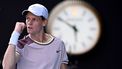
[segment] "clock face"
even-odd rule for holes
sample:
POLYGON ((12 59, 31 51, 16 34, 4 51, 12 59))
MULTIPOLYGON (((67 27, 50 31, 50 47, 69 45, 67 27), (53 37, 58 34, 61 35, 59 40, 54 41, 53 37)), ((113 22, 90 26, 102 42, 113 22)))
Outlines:
POLYGON ((95 13, 91 10, 91 8, 87 7, 90 5, 85 5, 87 4, 83 2, 83 4, 80 0, 80 2, 76 1, 67 1, 60 3, 59 6, 58 6, 55 8, 54 9, 50 14, 48 28, 49 26, 48 32, 49 30, 51 34, 57 37, 58 37, 64 41, 67 53, 72 54, 82 54, 87 52, 93 48, 97 42, 100 34, 100 23, 98 18, 95 13))

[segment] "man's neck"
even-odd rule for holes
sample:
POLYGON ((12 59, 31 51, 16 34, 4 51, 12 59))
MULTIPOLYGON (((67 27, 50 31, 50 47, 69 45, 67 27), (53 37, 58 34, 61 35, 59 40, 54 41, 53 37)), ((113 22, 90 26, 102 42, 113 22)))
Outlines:
POLYGON ((30 34, 29 35, 32 39, 37 41, 40 42, 45 42, 47 40, 46 37, 46 33, 42 32, 41 32, 37 34, 32 34, 34 35, 30 34))

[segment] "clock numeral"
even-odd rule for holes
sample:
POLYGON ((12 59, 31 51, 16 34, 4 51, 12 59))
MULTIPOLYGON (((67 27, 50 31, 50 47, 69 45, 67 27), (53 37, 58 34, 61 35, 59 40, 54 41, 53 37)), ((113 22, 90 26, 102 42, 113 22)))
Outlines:
POLYGON ((69 14, 65 11, 64 10, 64 14, 67 16, 69 14))
POLYGON ((82 46, 85 47, 86 47, 86 44, 83 42, 82 41, 82 46))
POLYGON ((95 31, 96 29, 97 28, 94 27, 90 28, 90 30, 95 31))
POLYGON ((75 46, 74 44, 73 49, 76 50, 76 45, 75 46))
POLYGON ((93 18, 89 18, 88 21, 89 23, 93 21, 93 18))
POLYGON ((72 8, 71 6, 71 11, 70 11, 72 16, 77 16, 78 14, 78 8, 74 6, 72 8))
POLYGON ((86 14, 86 11, 83 11, 82 17, 83 16, 87 15, 86 14))
POLYGON ((92 40, 94 39, 90 36, 88 36, 89 41, 90 40, 92 40))

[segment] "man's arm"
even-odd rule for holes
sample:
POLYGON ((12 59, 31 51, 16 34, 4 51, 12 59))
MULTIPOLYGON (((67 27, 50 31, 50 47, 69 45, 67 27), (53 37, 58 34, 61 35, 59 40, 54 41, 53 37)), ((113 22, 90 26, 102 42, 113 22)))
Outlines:
POLYGON ((61 69, 68 69, 68 68, 67 64, 63 64, 62 62, 61 67, 61 69))
POLYGON ((15 45, 14 47, 11 43, 9 46, 8 44, 8 47, 5 53, 2 65, 3 65, 3 69, 15 69, 16 63, 19 58, 19 56, 20 55, 16 54, 15 49, 15 45))
POLYGON ((15 69, 16 63, 18 60, 20 56, 20 55, 16 53, 16 48, 18 40, 19 37, 21 33, 25 27, 25 24, 22 22, 17 22, 14 30, 11 36, 8 47, 5 53, 2 64, 3 65, 3 69, 15 69))

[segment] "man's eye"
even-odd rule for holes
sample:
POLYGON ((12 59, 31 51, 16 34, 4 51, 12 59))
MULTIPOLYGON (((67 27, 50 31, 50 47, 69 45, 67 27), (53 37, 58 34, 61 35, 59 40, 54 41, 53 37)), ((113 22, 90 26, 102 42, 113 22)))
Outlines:
POLYGON ((36 21, 35 17, 34 19, 33 17, 33 21, 36 21))

